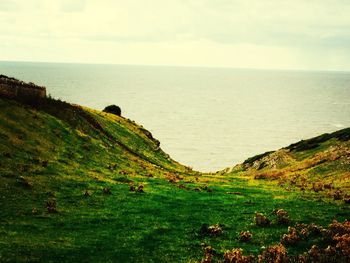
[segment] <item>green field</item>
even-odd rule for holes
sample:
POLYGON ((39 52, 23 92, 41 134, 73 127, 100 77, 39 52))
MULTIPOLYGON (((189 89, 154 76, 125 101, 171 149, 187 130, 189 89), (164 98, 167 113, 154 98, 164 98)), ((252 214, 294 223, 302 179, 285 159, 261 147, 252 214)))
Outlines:
MULTIPOLYGON (((280 150, 249 159, 244 163, 229 169, 210 174, 197 172, 174 161, 159 146, 159 142, 144 128, 125 118, 52 99, 41 100, 33 105, 28 105, 0 97, 0 262, 21 261, 64 262, 201 262, 206 247, 211 246, 212 251, 206 261, 222 261, 226 250, 242 247, 244 255, 256 255, 263 254, 269 246, 279 244, 288 227, 301 223, 314 224, 326 231, 330 223, 335 219, 340 222, 350 218, 350 206, 347 202, 350 192, 350 129, 300 142, 280 150), (272 222, 266 226, 258 226, 254 220, 255 212, 263 213, 272 222), (278 208, 288 212, 288 223, 280 224, 275 212, 278 208), (253 235, 249 241, 239 239, 241 231, 249 231, 253 235), (211 232, 209 226, 220 224, 218 233, 211 232)), ((346 262, 350 260, 346 248, 339 247, 334 234, 350 235, 350 227, 345 232, 323 235, 315 231, 295 242, 283 243, 290 261, 297 261, 297 255, 308 252, 313 244, 318 246, 320 256, 314 259, 310 252, 304 256, 310 262, 346 262), (331 257, 321 255, 327 246, 335 247, 335 254, 331 257)))

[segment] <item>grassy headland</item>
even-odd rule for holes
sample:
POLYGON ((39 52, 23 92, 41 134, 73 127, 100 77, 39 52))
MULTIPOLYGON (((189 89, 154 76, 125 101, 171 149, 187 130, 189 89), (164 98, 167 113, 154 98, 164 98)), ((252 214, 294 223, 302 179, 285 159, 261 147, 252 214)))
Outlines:
POLYGON ((335 260, 347 260, 331 234, 325 237, 320 234, 335 219, 341 222, 350 218, 350 208, 346 203, 349 192, 350 158, 350 129, 300 142, 283 149, 254 157, 231 169, 211 174, 203 174, 177 163, 161 150, 158 143, 147 130, 126 118, 51 99, 42 99, 34 105, 30 105, 0 97, 0 234, 0 261, 115 262, 184 262, 224 260, 224 253, 226 262, 251 262, 229 260, 225 251, 243 247, 243 254, 257 256, 265 251, 263 261, 268 262, 265 249, 281 242, 282 236, 288 232, 288 227, 303 223, 312 233, 306 236, 299 235, 297 242, 282 242, 290 259, 309 250, 308 259, 311 260, 310 249, 316 244, 321 253, 329 245, 336 250, 335 260), (253 219, 257 212, 262 213, 270 219, 271 223, 265 226, 258 226, 253 219), (289 213, 282 222, 277 212, 280 208, 289 213), (241 231, 250 231, 252 238, 240 238, 241 231), (321 231, 312 232, 312 224, 321 231))

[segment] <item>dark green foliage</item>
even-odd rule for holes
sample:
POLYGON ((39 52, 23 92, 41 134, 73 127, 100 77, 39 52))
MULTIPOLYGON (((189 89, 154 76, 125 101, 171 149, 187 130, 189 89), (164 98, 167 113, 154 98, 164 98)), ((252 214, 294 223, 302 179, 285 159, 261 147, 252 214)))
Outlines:
POLYGON ((103 111, 104 112, 110 113, 118 116, 121 116, 121 108, 119 106, 115 105, 110 105, 106 107, 105 107, 103 111))
POLYGON ((294 151, 304 151, 316 148, 317 147, 322 143, 334 138, 339 140, 342 141, 350 140, 350 128, 346 128, 329 134, 329 133, 324 134, 307 140, 302 140, 296 143, 292 144, 285 148, 294 151))

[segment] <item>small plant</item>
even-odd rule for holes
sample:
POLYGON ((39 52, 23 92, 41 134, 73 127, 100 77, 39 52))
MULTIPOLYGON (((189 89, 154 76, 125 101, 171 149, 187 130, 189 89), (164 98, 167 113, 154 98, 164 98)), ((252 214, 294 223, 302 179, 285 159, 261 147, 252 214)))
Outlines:
POLYGON ((333 189, 333 184, 331 183, 327 183, 329 184, 324 184, 324 188, 329 190, 332 189, 333 189))
POLYGON ((219 224, 214 224, 216 225, 212 225, 208 227, 208 233, 211 235, 216 236, 222 234, 223 232, 222 226, 219 224))
POLYGON ((28 181, 25 177, 21 176, 17 179, 17 183, 18 183, 23 186, 27 188, 31 188, 33 187, 33 183, 28 181))
POLYGON ((41 164, 42 166, 42 167, 46 168, 48 166, 49 162, 48 160, 44 160, 44 162, 43 160, 41 164))
POLYGON ((212 262, 214 250, 213 249, 211 246, 205 246, 204 249, 204 257, 201 261, 201 263, 210 263, 212 262))
POLYGON ((112 193, 110 187, 104 187, 103 190, 103 194, 107 195, 111 195, 112 193))
POLYGON ((336 190, 334 193, 333 198, 334 196, 334 200, 341 200, 342 198, 342 191, 340 190, 336 190))
POLYGON ((345 234, 341 235, 337 234, 333 237, 333 240, 337 242, 336 244, 336 248, 340 250, 343 255, 349 259, 350 259, 350 234, 345 234))
POLYGON ((10 152, 6 152, 2 154, 4 155, 3 156, 6 158, 11 158, 11 153, 10 152))
POLYGON ((333 258, 332 257, 334 258, 336 255, 336 248, 332 246, 328 245, 327 248, 324 249, 324 251, 325 255, 329 258, 333 258))
POLYGON ((257 226, 266 226, 270 225, 270 220, 265 216, 261 213, 256 213, 255 216, 255 222, 257 226))
POLYGON ((275 213, 276 213, 277 219, 277 223, 280 224, 284 225, 288 225, 290 222, 288 214, 288 212, 286 212, 286 211, 282 209, 278 209, 275 213))
POLYGON ((112 171, 116 170, 117 166, 117 164, 115 163, 111 164, 110 163, 107 167, 108 169, 112 171))
POLYGON ((319 225, 312 223, 309 226, 308 224, 308 228, 310 232, 311 233, 315 235, 319 235, 318 234, 322 233, 323 229, 323 227, 319 225))
POLYGON ((284 234, 282 237, 281 243, 285 245, 295 245, 300 239, 297 233, 297 232, 296 228, 292 227, 288 227, 288 234, 284 234))
POLYGON ((312 259, 313 262, 319 262, 319 250, 317 246, 315 245, 313 245, 308 252, 308 256, 312 259))
POLYGON ((144 193, 144 187, 142 184, 138 186, 137 191, 139 193, 144 193))
POLYGON ((210 225, 206 224, 202 224, 200 231, 201 235, 208 236, 217 236, 222 234, 223 232, 222 225, 218 224, 208 226, 210 225))
POLYGON ((240 248, 236 248, 238 249, 227 250, 224 254, 224 263, 250 263, 254 261, 254 256, 250 255, 251 256, 244 256, 243 254, 243 250, 240 248))
POLYGON ((252 236, 252 234, 248 231, 242 231, 239 236, 239 240, 243 242, 249 242, 251 240, 252 236))
POLYGON ((335 236, 337 234, 339 235, 350 234, 350 221, 345 220, 344 223, 339 223, 338 221, 334 220, 329 226, 329 230, 330 230, 333 236, 335 236))
POLYGON ((259 256, 259 263, 285 263, 289 262, 289 261, 285 247, 281 244, 277 244, 279 245, 275 245, 268 248, 260 255, 259 256))
POLYGON ((50 199, 46 202, 46 207, 48 212, 51 213, 55 213, 59 212, 57 210, 57 204, 56 199, 52 199, 54 198, 50 199))
POLYGON ((313 183, 312 189, 313 187, 314 192, 317 192, 322 191, 324 186, 322 182, 317 182, 313 183))
POLYGON ((129 191, 134 192, 136 191, 134 190, 136 190, 134 185, 132 184, 130 184, 129 191))

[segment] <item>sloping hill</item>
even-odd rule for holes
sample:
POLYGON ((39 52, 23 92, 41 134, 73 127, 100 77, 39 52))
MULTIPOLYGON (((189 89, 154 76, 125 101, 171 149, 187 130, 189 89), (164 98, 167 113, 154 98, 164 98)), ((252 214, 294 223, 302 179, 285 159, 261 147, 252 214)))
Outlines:
POLYGON ((311 186, 317 177, 325 184, 331 177, 337 179, 330 193, 341 187, 345 193, 348 182, 342 179, 348 171, 348 130, 308 143, 307 149, 301 147, 305 142, 249 159, 229 173, 221 172, 206 174, 193 171, 173 160, 159 148, 159 143, 148 131, 128 119, 48 98, 25 103, 0 97, 0 262, 25 262, 29 261, 50 262, 187 262, 216 262, 241 257, 242 253, 253 257, 238 262, 257 262, 258 255, 276 262, 276 257, 290 258, 296 262, 299 254, 306 252, 306 258, 310 260, 315 250, 310 253, 313 244, 318 246, 320 255, 324 254, 329 245, 334 252, 329 262, 346 262, 345 246, 340 247, 334 238, 337 233, 350 234, 348 223, 330 223, 334 218, 342 222, 350 217, 349 206, 343 201, 314 191, 311 186), (257 211, 266 215, 272 222, 263 226, 257 224, 254 218, 257 211), (303 177, 307 177, 307 188, 301 192, 297 186, 303 177), (298 173, 303 176, 295 183, 290 180, 298 173), (288 232, 288 226, 297 227, 299 232, 288 232), (276 184, 279 180, 287 183, 282 188, 276 184), (261 180, 253 178, 277 178, 277 180, 261 180), (271 176, 260 176, 277 172, 282 174, 271 176), (308 230, 310 235, 302 236, 308 230))
POLYGON ((6 139, 1 145, 1 150, 9 158, 1 167, 3 173, 12 173, 14 168, 10 165, 17 165, 16 160, 26 164, 27 169, 39 169, 35 159, 45 163, 45 168, 49 167, 53 171, 63 163, 65 167, 80 167, 85 170, 87 165, 93 165, 90 167, 101 167, 101 172, 111 174, 109 167, 113 166, 113 170, 118 171, 124 170, 128 173, 134 173, 145 174, 145 166, 156 171, 165 169, 171 171, 182 173, 189 170, 173 160, 159 148, 159 142, 151 137, 150 133, 135 123, 125 118, 93 110, 76 105, 72 105, 61 101, 50 99, 45 99, 35 103, 35 106, 24 105, 12 100, 0 99, 1 138, 6 139))
POLYGON ((249 158, 242 164, 237 166, 232 170, 241 172, 248 176, 252 176, 256 179, 276 180, 282 186, 289 190, 292 188, 297 188, 303 191, 309 189, 333 196, 335 192, 341 191, 343 196, 350 193, 350 127, 330 134, 325 134, 306 140, 301 141, 276 151, 266 153, 249 158))

